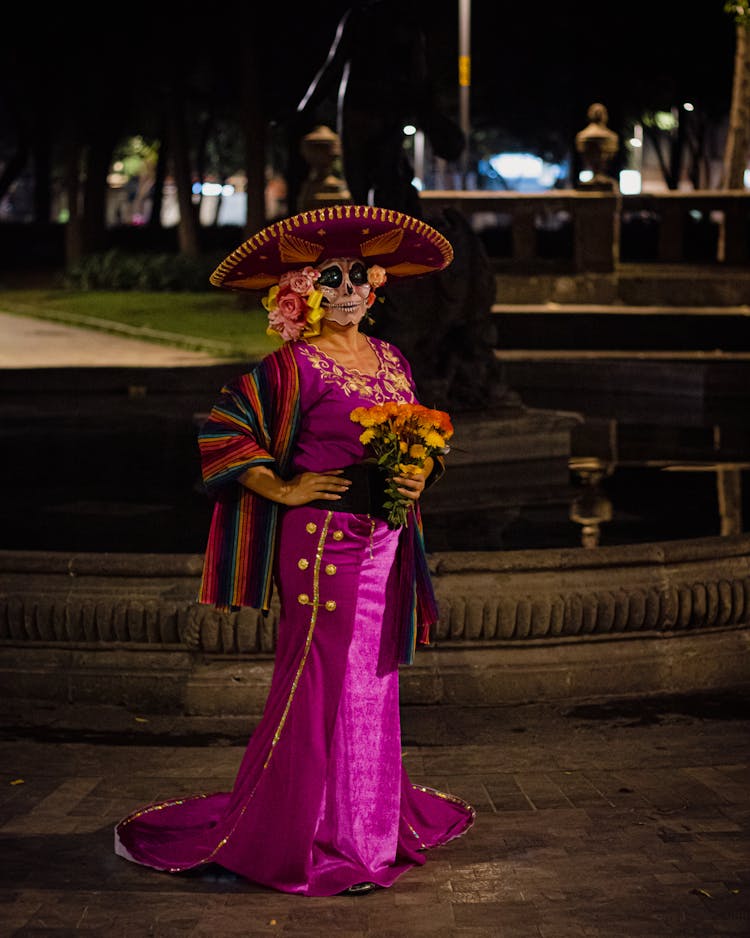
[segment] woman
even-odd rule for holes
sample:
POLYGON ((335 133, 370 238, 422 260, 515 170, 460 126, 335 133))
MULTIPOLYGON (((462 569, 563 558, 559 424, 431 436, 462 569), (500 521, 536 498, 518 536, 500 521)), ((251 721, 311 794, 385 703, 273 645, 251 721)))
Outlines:
POLYGON ((233 252, 212 275, 213 284, 232 289, 270 289, 264 300, 271 330, 284 340, 282 347, 224 389, 199 437, 205 483, 216 498, 199 599, 223 609, 268 608, 275 580, 281 609, 272 683, 262 719, 249 742, 231 793, 200 795, 141 808, 116 826, 115 851, 133 861, 172 873, 214 862, 255 882, 288 892, 314 896, 361 893, 391 885, 402 872, 424 861, 423 851, 462 834, 473 823, 474 810, 458 798, 410 783, 401 762, 397 664, 411 661, 415 640, 426 642, 437 613, 426 564, 417 501, 430 477, 442 469, 426 463, 424 473, 394 478, 400 495, 414 502, 413 523, 394 530, 385 519, 381 475, 364 463, 367 453, 351 415, 353 408, 416 401, 409 365, 393 345, 365 336, 358 328, 384 279, 427 274, 451 263, 451 246, 436 230, 407 215, 367 206, 336 206, 300 214, 264 229, 233 252))

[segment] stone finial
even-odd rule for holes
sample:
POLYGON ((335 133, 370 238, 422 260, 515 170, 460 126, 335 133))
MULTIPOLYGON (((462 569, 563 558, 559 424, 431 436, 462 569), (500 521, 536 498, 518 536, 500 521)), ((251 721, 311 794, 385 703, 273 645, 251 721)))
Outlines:
POLYGON ((316 208, 334 201, 344 202, 351 198, 345 181, 336 172, 335 164, 341 153, 340 137, 326 125, 320 125, 302 138, 300 149, 301 154, 309 166, 308 176, 302 184, 298 200, 298 206, 300 211, 316 208))
POLYGON ((575 136, 576 149, 582 156, 584 167, 593 173, 593 179, 579 184, 581 188, 605 190, 613 190, 616 186, 615 180, 607 174, 608 166, 619 147, 619 135, 607 127, 609 115, 606 106, 598 101, 590 105, 587 112, 589 124, 575 136))

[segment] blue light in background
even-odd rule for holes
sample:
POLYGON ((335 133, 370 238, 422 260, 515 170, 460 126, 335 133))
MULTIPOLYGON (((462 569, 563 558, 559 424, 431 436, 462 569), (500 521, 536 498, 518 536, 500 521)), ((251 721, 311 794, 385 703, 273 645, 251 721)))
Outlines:
POLYGON ((486 179, 486 188, 501 189, 523 192, 545 191, 554 187, 557 182, 567 174, 565 164, 549 162, 531 153, 523 152, 506 152, 495 154, 478 162, 479 175, 486 179))

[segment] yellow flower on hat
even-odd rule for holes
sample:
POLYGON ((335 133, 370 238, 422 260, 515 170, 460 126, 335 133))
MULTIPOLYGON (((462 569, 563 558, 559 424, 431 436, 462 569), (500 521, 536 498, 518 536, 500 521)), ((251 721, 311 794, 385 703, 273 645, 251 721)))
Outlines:
POLYGON ((262 299, 262 304, 267 311, 272 312, 277 308, 277 297, 279 290, 279 286, 277 285, 271 287, 268 293, 262 299))

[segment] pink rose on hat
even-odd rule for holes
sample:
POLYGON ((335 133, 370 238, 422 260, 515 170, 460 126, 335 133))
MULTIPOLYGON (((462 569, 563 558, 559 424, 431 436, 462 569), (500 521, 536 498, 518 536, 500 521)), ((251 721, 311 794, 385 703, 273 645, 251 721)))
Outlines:
POLYGON ((281 276, 279 283, 279 287, 282 292, 286 286, 295 293, 304 296, 306 296, 312 292, 315 287, 315 282, 320 276, 320 272, 312 267, 308 266, 302 269, 286 272, 281 276))

